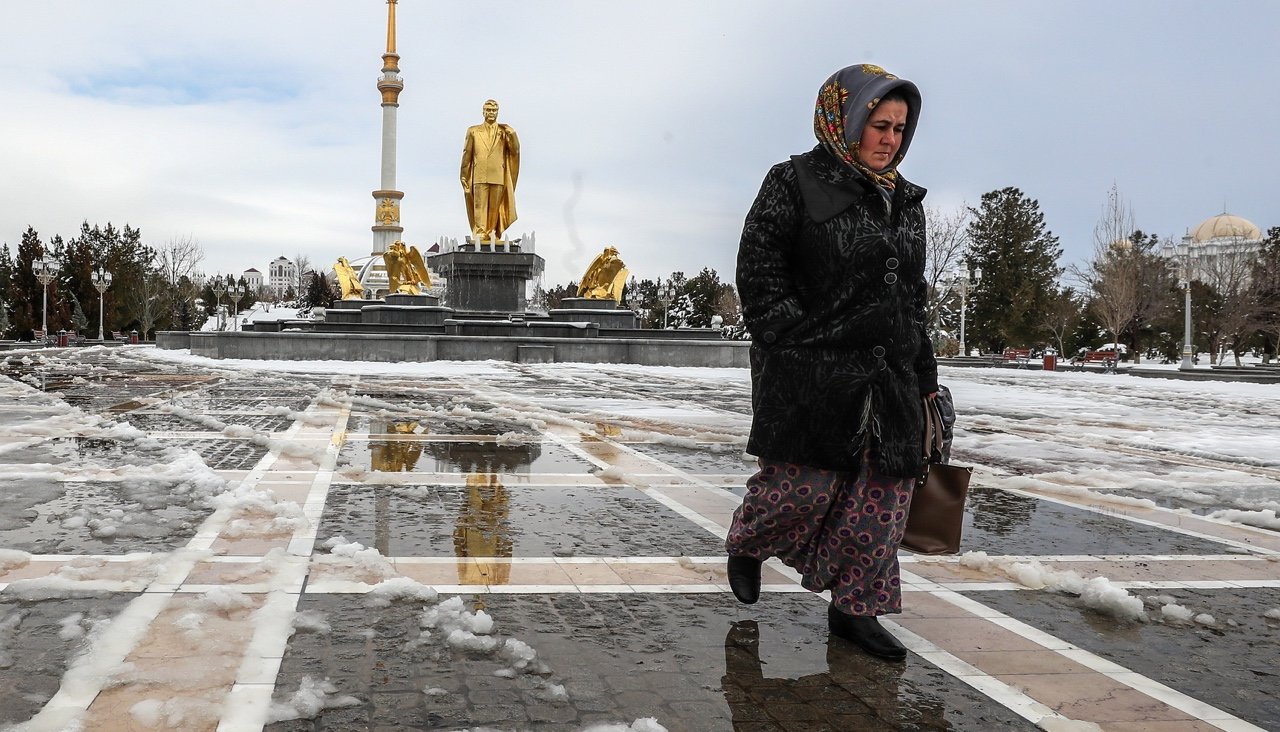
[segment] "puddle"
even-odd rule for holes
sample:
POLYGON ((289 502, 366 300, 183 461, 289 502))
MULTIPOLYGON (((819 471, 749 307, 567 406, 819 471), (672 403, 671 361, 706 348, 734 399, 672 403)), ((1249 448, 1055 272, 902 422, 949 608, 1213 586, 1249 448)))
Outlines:
POLYGON ((633 488, 505 486, 497 475, 468 476, 468 486, 378 486, 335 484, 330 489, 316 544, 336 535, 374 547, 387 556, 516 556, 539 557, 570 556, 714 556, 723 553, 723 542, 633 488))

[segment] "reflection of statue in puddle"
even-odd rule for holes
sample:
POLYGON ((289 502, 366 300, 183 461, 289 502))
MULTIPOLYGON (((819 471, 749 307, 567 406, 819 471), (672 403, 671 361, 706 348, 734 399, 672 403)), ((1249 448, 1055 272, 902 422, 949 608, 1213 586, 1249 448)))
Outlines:
POLYGON ((796 715, 797 701, 809 700, 813 728, 850 731, 897 729, 907 724, 912 728, 939 730, 952 729, 944 716, 945 708, 940 699, 912 688, 912 683, 901 680, 905 664, 881 662, 870 658, 851 643, 833 636, 828 641, 826 657, 828 671, 793 679, 765 677, 759 654, 759 630, 756 621, 747 620, 733 623, 724 641, 726 672, 721 684, 735 725, 768 724, 769 720, 799 721, 796 715))
POLYGON ((1010 494, 1000 491, 973 487, 968 494, 968 510, 972 513, 973 529, 1003 536, 1013 533, 1018 529, 1028 527, 1036 511, 1036 500, 1010 494))
MULTIPOLYGON (((376 471, 393 472, 409 472, 416 466, 423 449, 423 443, 417 440, 394 439, 378 440, 370 439, 371 468, 376 471)), ((369 432, 371 437, 375 434, 383 434, 391 436, 413 435, 419 426, 417 421, 388 422, 375 433, 376 423, 371 423, 369 432)))
POLYGON ((445 465, 454 466, 462 473, 528 473, 530 464, 542 454, 541 442, 499 444, 495 442, 441 442, 424 443, 425 450, 442 465, 441 470, 446 470, 445 465))
POLYGON ((466 490, 453 534, 455 553, 458 559, 459 584, 474 584, 481 585, 506 584, 510 579, 510 562, 485 562, 486 557, 511 558, 513 549, 508 520, 509 509, 507 491, 497 476, 492 474, 472 473, 466 477, 466 490))

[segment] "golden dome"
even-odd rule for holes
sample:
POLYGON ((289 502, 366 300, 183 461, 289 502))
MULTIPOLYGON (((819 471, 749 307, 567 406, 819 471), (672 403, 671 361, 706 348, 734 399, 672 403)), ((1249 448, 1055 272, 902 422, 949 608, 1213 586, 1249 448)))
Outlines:
POLYGON ((1256 225, 1245 219, 1225 212, 1208 219, 1197 226, 1192 232, 1192 239, 1198 243, 1220 238, 1240 238, 1248 240, 1257 240, 1262 239, 1262 233, 1256 225))

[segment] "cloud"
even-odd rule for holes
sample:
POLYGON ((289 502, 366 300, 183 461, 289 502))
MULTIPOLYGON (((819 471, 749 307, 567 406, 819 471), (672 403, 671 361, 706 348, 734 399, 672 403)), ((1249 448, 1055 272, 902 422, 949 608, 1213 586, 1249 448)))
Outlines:
MULTIPOLYGON (((761 0, 625 3, 571 1, 528 3, 503 0, 484 5, 399 3, 399 49, 406 86, 398 113, 398 180, 408 241, 428 245, 440 236, 461 237, 467 227, 457 175, 463 132, 491 96, 520 135, 524 152, 514 233, 535 231, 550 283, 576 278, 603 245, 612 244, 641 279, 711 267, 731 278, 741 222, 768 167, 813 145, 809 121, 816 87, 831 71, 853 62, 874 61, 922 86, 925 113, 903 173, 928 188, 932 205, 975 204, 986 191, 1013 184, 1038 200, 1069 261, 1087 255, 1100 206, 1113 182, 1133 202, 1139 227, 1171 237, 1227 206, 1264 228, 1277 224, 1271 182, 1280 157, 1270 138, 1279 116, 1268 71, 1280 65, 1280 49, 1266 37, 1280 10, 1269 3, 1121 5, 1092 0, 1071 5, 904 2, 878 15, 836 0, 798 5, 761 0)), ((317 263, 368 253, 379 177, 382 111, 375 85, 385 38, 385 4, 334 0, 228 3, 66 0, 61 3, 5 4, 0 20, 12 32, 0 48, 0 110, 7 134, 0 138, 0 240, 15 244, 28 224, 47 235, 75 233, 81 221, 138 225, 149 242, 190 235, 205 247, 210 272, 262 268, 277 255, 305 252, 317 263)))

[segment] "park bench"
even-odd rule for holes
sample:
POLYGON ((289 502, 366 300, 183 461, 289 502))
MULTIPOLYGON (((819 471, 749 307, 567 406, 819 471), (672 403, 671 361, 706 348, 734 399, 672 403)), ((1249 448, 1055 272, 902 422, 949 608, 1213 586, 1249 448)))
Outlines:
POLYGON ((1016 364, 1017 368, 1026 368, 1030 359, 1030 348, 1014 348, 1010 347, 1005 349, 1002 353, 994 358, 995 365, 1003 365, 1011 363, 1016 364))
POLYGON ((130 337, 118 331, 112 330, 112 340, 124 343, 129 343, 130 337))
POLYGON ((1077 367, 1077 370, 1082 371, 1085 365, 1091 363, 1098 363, 1103 366, 1105 372, 1112 372, 1118 361, 1118 354, 1114 351, 1086 351, 1083 355, 1079 355, 1072 360, 1077 367))
POLYGON ((43 345, 56 345, 57 343, 56 337, 49 334, 46 331, 37 329, 33 331, 33 343, 43 345))

